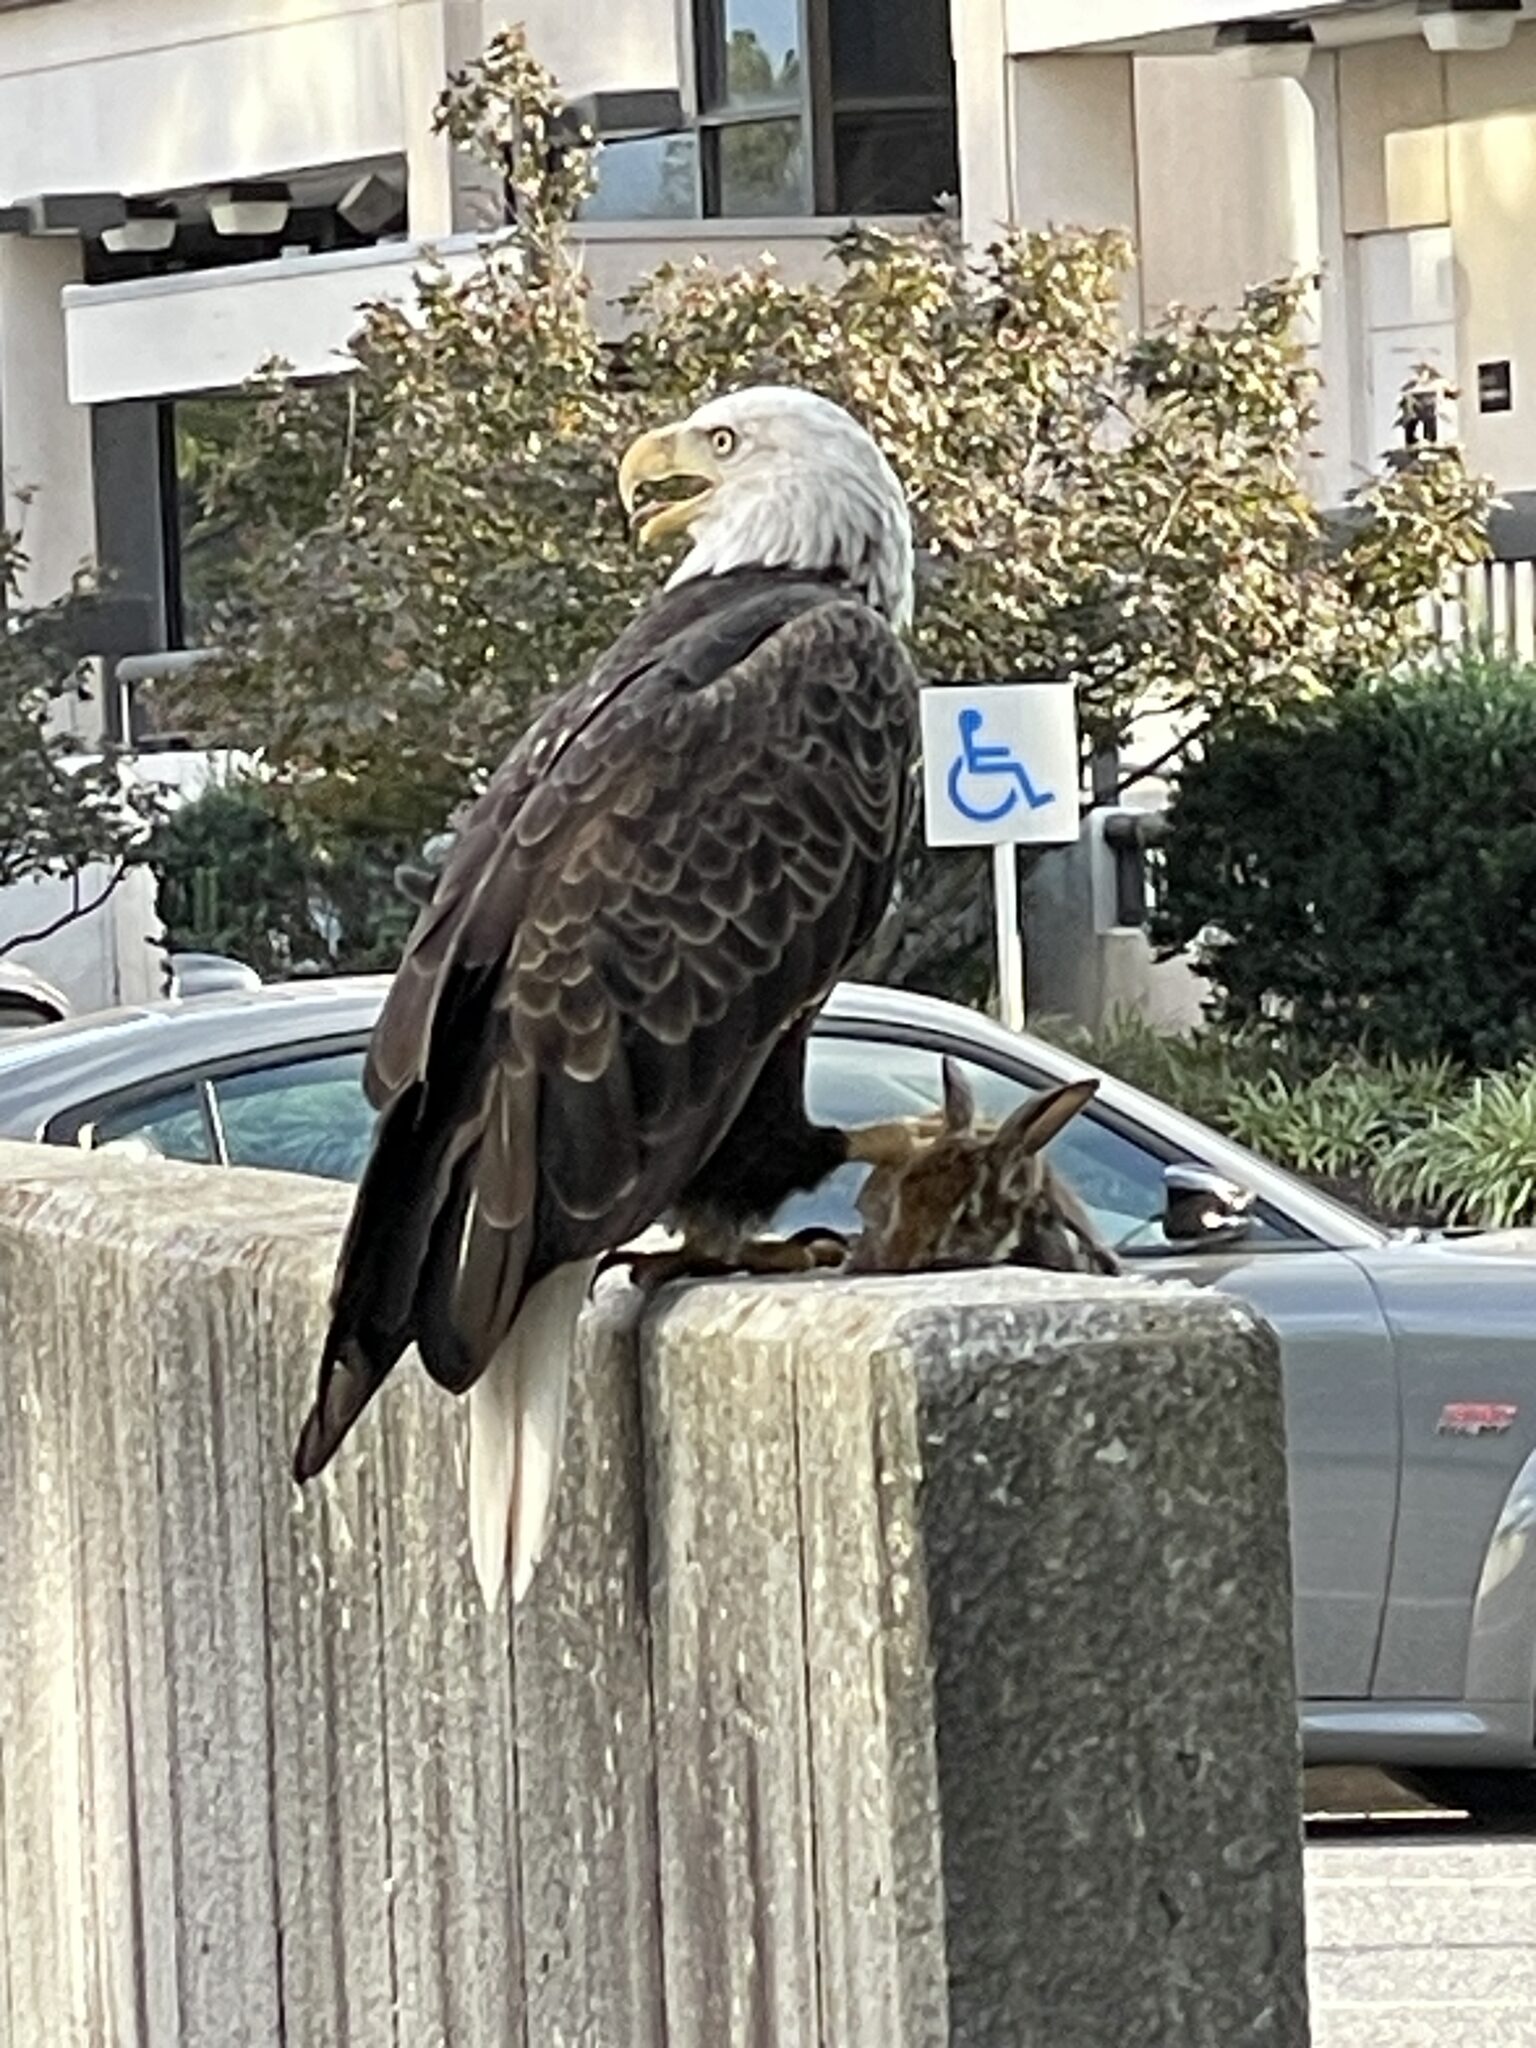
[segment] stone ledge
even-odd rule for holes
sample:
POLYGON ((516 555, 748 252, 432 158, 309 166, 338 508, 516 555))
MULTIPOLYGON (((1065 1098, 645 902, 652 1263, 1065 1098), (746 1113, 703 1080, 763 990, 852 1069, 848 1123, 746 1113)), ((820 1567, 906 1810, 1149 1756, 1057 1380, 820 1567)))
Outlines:
POLYGON ((146 2029, 160 2048, 269 2048, 284 2021, 311 2048, 378 2048, 405 2038, 649 2048, 1141 2048, 1303 2048, 1299 1828, 1279 1381, 1273 1340, 1229 1299, 1167 1284, 1018 1273, 712 1284, 675 1292, 650 1315, 616 1282, 589 1318, 553 1548, 516 1623, 481 1612, 465 1555, 461 1410, 407 1363, 322 1480, 302 1493, 287 1477, 292 1434, 309 1396, 335 1245, 351 1191, 294 1177, 0 1146, 0 1522, 7 1552, 0 1580, 0 1995, 21 2037, 69 2048, 146 2029))

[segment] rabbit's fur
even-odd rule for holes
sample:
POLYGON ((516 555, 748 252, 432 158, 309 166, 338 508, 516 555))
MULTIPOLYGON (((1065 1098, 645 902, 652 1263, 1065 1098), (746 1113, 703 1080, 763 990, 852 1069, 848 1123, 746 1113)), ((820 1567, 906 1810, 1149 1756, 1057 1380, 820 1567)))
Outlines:
POLYGON ((943 1127, 900 1162, 875 1167, 858 1197, 866 1228, 852 1247, 848 1270, 855 1272, 903 1272, 1005 1263, 1057 1271, 1114 1274, 1121 1268, 1076 1196, 1038 1155, 1092 1097, 1098 1084, 1091 1080, 1061 1085, 1027 1100, 995 1130, 977 1132, 974 1098, 955 1064, 945 1061, 943 1127))

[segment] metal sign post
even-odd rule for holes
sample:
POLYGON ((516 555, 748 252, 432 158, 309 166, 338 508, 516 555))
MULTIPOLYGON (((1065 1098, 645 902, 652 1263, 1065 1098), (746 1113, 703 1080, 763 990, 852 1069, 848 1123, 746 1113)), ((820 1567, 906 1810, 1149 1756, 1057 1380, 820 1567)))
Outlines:
POLYGON ((993 884, 997 966, 1002 1020, 1009 1029, 1023 1030, 1026 1014, 1024 963, 1019 897, 1017 853, 1013 842, 993 847, 993 884))
POLYGON ((935 685, 923 690, 921 703, 926 841, 932 847, 992 846, 998 980, 1003 1020, 1011 1029, 1022 1029, 1025 1017, 1025 987, 1016 846, 1076 843, 1080 827, 1079 757, 1074 685, 1067 683, 1021 683, 977 686, 935 685))

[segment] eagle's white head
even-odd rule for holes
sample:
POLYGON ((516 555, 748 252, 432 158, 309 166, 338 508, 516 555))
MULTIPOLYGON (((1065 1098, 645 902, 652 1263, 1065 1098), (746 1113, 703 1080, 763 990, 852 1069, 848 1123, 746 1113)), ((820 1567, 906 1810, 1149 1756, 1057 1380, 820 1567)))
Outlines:
POLYGON ((681 423, 643 434, 628 450, 618 472, 621 497, 645 543, 687 533, 692 547, 669 579, 669 585, 746 566, 781 567, 842 577, 852 590, 899 628, 911 620, 913 552, 909 511, 899 482, 874 440, 842 407, 812 392, 789 386, 759 386, 710 400, 681 423), (681 479, 697 485, 685 496, 647 494, 645 488, 681 479))

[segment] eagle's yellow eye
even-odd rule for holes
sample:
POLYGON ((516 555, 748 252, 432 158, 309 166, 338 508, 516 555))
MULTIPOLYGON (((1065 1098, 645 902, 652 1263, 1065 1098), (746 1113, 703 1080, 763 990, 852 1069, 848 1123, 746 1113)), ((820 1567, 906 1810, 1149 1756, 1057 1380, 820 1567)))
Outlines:
POLYGON ((719 457, 724 458, 733 453, 737 443, 737 437, 734 431, 728 427, 720 426, 710 431, 710 442, 713 452, 719 457))

